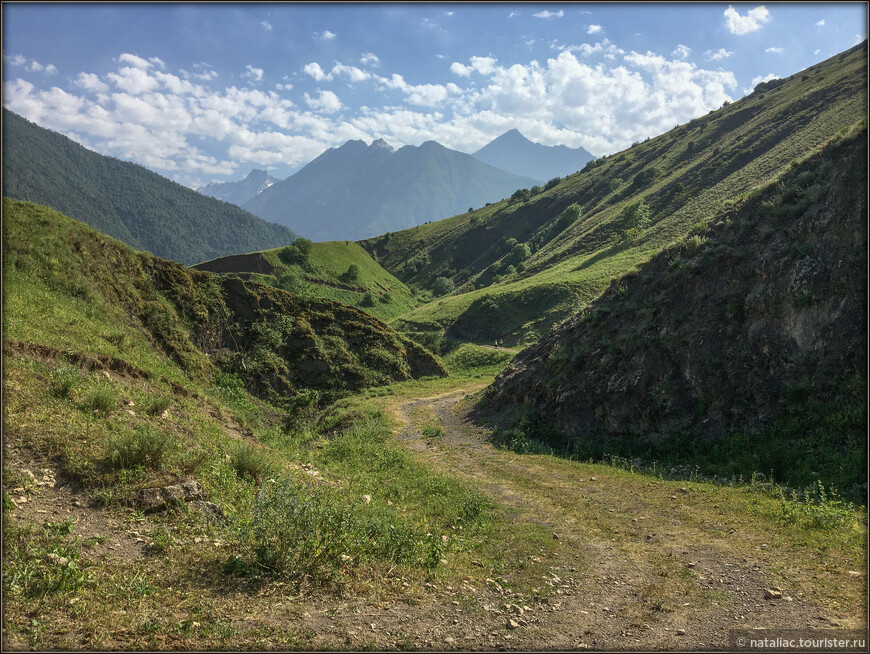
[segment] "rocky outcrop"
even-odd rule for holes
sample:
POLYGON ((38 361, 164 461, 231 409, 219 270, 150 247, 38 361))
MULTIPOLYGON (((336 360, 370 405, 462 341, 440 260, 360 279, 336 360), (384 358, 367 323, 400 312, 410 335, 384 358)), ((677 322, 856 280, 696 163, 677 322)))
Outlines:
POLYGON ((841 389, 856 381, 866 383, 867 293, 867 134, 865 129, 858 136, 836 142, 801 165, 796 165, 778 182, 740 203, 700 232, 660 253, 636 272, 613 281, 609 289, 581 313, 546 335, 538 344, 519 354, 488 390, 488 406, 508 424, 517 424, 515 407, 523 406, 524 424, 554 444, 565 445, 578 439, 647 437, 654 439, 687 432, 700 439, 735 432, 757 433, 782 415, 791 394, 804 392, 831 406, 841 389))

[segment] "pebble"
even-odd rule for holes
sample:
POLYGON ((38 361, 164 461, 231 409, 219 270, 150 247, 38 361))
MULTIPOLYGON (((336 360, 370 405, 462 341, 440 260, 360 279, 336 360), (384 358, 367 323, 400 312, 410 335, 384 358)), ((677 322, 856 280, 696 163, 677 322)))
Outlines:
POLYGON ((676 635, 680 636, 685 635, 686 635, 686 631, 684 629, 680 628, 676 630, 676 635))
POLYGON ((772 588, 766 590, 764 595, 766 599, 778 599, 782 598, 782 591, 777 588, 772 588))
POLYGON ((520 627, 520 624, 516 621, 514 619, 510 618, 507 622, 506 626, 507 628, 512 630, 520 627))

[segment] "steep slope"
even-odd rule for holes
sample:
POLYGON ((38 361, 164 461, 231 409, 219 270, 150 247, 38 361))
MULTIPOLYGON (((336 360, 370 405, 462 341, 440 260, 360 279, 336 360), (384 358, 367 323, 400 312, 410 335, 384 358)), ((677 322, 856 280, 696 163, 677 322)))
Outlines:
POLYGON ((263 170, 254 169, 242 180, 235 182, 212 183, 196 190, 199 193, 240 206, 279 180, 273 177, 263 170))
POLYGON ((313 389, 330 396, 414 377, 445 374, 438 363, 421 347, 395 334, 384 324, 363 312, 328 300, 308 299, 253 282, 192 270, 146 253, 138 253, 46 207, 4 199, 4 310, 13 322, 5 337, 25 347, 31 343, 88 356, 109 353, 135 367, 143 368, 156 358, 166 361, 161 367, 179 366, 179 372, 194 379, 206 379, 217 370, 240 377, 252 392, 274 400, 291 399, 303 389, 313 389), (118 343, 139 343, 131 353, 118 343))
POLYGON ((491 341, 499 337, 511 342, 538 337, 551 325, 576 312, 605 289, 612 278, 630 270, 733 203, 780 174, 793 162, 865 120, 867 107, 867 42, 783 80, 766 83, 744 98, 625 151, 590 162, 586 168, 524 201, 503 201, 464 215, 362 242, 378 262, 404 282, 429 288, 439 275, 452 278, 456 291, 405 316, 409 331, 427 330, 463 340, 491 341), (528 246, 528 255, 512 256, 509 238, 528 246))
POLYGON ((267 222, 233 205, 209 198, 162 177, 138 165, 97 154, 54 132, 42 128, 3 108, 3 196, 50 206, 136 248, 184 263, 192 263, 228 254, 281 246, 289 243, 297 236, 284 226, 267 222))
POLYGON ((595 157, 581 147, 571 148, 563 145, 555 146, 548 146, 532 142, 526 138, 517 129, 511 129, 471 155, 477 159, 492 166, 520 175, 537 179, 542 183, 553 178, 566 176, 580 170, 595 157))
POLYGON ((323 298, 356 307, 382 320, 388 321, 407 312, 419 304, 414 294, 408 287, 376 263, 362 247, 351 241, 343 241, 312 243, 308 253, 302 254, 296 246, 301 240, 288 247, 216 259, 196 265, 196 269, 254 279, 268 285, 276 286, 305 297, 323 298))
POLYGON ((418 147, 406 146, 396 151, 381 139, 367 146, 361 141, 349 141, 339 148, 330 149, 295 174, 265 190, 244 205, 245 209, 263 218, 287 225, 307 238, 317 241, 360 239, 401 229, 458 213, 510 195, 518 188, 532 186, 536 181, 493 168, 478 161, 469 155, 450 150, 430 140, 418 147))
POLYGON ((519 355, 488 389, 488 404, 494 411, 518 409, 513 423, 561 448, 600 455, 604 452, 660 458, 677 454, 688 464, 703 461, 732 473, 772 472, 777 479, 812 485, 814 474, 844 490, 861 485, 866 473, 867 249, 867 130, 836 142, 741 204, 715 217, 712 226, 665 250, 634 272, 614 281, 602 297, 519 355))

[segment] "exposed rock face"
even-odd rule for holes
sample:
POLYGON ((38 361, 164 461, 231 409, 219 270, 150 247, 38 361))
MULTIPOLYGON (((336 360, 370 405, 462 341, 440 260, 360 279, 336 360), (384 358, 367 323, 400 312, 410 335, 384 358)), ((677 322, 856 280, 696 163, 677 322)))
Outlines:
POLYGON ((853 139, 843 139, 785 175, 782 180, 720 217, 709 229, 657 255, 635 273, 615 281, 600 298, 517 357, 489 389, 490 406, 499 412, 524 403, 528 419, 556 445, 584 438, 649 436, 654 438, 687 431, 700 437, 714 437, 730 431, 756 433, 782 413, 784 396, 797 387, 810 388, 822 398, 832 398, 850 380, 866 380, 867 294, 867 155, 866 130, 853 139))
POLYGON ((253 169, 244 180, 236 182, 213 183, 199 189, 198 192, 240 206, 280 180, 273 177, 263 170, 253 169))

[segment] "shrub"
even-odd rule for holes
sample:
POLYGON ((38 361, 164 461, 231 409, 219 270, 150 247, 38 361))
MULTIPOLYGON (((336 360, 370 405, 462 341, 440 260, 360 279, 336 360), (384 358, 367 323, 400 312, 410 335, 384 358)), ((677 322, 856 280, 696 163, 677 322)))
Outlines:
POLYGON ((557 177, 550 179, 546 184, 544 188, 545 190, 549 190, 557 185, 561 182, 561 178, 560 177, 557 177))
POLYGON ((173 438, 169 435, 142 425, 137 425, 132 431, 110 438, 107 444, 107 452, 104 460, 111 469, 130 469, 138 467, 149 467, 153 469, 160 469, 169 451, 174 444, 173 438))
POLYGON ((57 397, 64 399, 72 397, 77 387, 81 382, 83 378, 78 368, 64 364, 60 364, 53 372, 51 376, 54 383, 54 392, 57 397))
POLYGON ((251 480, 259 484, 266 477, 276 474, 276 468, 263 451, 249 443, 243 442, 234 447, 230 453, 230 466, 236 473, 239 478, 251 480))
POLYGON ((363 296, 360 302, 361 306, 366 307, 372 307, 376 306, 377 302, 376 296, 370 291, 363 296))
POLYGON ((164 396, 159 396, 152 399, 146 407, 146 412, 150 415, 158 415, 162 413, 171 406, 171 399, 164 396))
POLYGON ((356 264, 351 264, 348 268, 346 272, 342 275, 342 279, 349 282, 358 280, 360 276, 360 267, 356 264))
POLYGON ((529 189, 517 189, 512 195, 510 199, 511 203, 519 201, 526 201, 531 197, 531 193, 529 189))
POLYGON ((444 276, 436 278, 432 286, 432 292, 437 296, 443 296, 453 291, 455 287, 454 281, 444 276))
POLYGON ((529 245, 525 243, 516 243, 511 249, 510 253, 506 259, 506 263, 516 265, 528 258, 531 254, 531 249, 529 245))
POLYGON ((292 272, 288 271, 279 276, 277 283, 278 287, 288 292, 300 295, 303 289, 303 285, 299 276, 292 272))
POLYGON ((307 262, 311 252, 313 244, 309 239, 299 238, 289 245, 281 249, 278 254, 279 260, 288 265, 303 265, 307 262))
POLYGON ((624 239, 628 239, 636 237, 645 228, 649 225, 650 219, 650 212, 641 199, 625 206, 620 214, 618 221, 618 228, 620 236, 624 239))
POLYGON ((101 385, 90 392, 87 398, 87 406, 95 415, 104 416, 109 414, 118 408, 118 397, 115 389, 107 385, 101 385))

